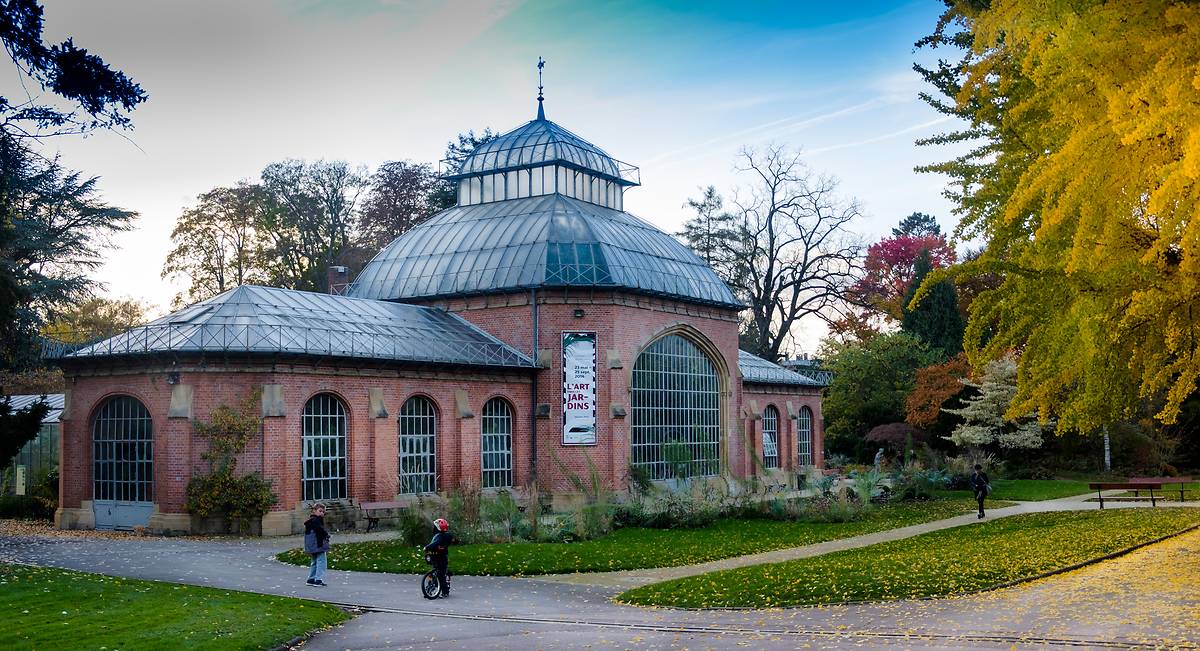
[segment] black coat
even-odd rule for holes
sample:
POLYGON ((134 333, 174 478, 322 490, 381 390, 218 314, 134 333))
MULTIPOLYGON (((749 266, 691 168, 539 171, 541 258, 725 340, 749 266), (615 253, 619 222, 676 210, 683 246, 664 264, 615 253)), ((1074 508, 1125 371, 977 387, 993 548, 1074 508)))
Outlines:
POLYGON ((330 536, 324 526, 323 516, 314 516, 305 521, 305 535, 315 532, 317 545, 319 547, 324 547, 330 536))
POLYGON ((450 545, 454 544, 454 536, 448 532, 437 532, 429 544, 424 547, 425 551, 436 557, 443 557, 448 556, 448 549, 450 545))
POLYGON ((971 481, 971 485, 976 494, 981 492, 986 494, 988 486, 990 483, 989 479, 985 472, 979 472, 972 473, 971 481))

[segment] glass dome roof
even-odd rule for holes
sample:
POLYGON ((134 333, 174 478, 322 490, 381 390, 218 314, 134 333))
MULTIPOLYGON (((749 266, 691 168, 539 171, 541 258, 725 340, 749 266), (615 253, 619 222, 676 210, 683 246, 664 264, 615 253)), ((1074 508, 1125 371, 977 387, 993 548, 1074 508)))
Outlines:
POLYGON ((628 213, 557 194, 453 207, 397 238, 368 264, 346 293, 354 297, 390 300, 402 300, 512 291, 538 287, 590 287, 622 289, 737 309, 744 307, 709 266, 676 239, 628 213))
POLYGON ((539 117, 479 147, 463 161, 457 170, 443 177, 452 180, 475 175, 527 168, 556 163, 588 172, 624 185, 640 185, 640 176, 637 168, 615 159, 598 147, 551 121, 539 117))

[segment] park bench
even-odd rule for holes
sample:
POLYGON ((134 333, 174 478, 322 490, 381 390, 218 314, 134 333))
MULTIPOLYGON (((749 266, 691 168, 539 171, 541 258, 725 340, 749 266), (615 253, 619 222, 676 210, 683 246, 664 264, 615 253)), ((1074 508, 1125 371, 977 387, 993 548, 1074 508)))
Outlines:
POLYGON ((1141 482, 1097 482, 1089 483, 1090 488, 1097 491, 1100 505, 1100 509, 1104 509, 1104 498, 1102 492, 1104 490, 1149 490, 1152 506, 1156 506, 1156 502, 1154 490, 1162 488, 1162 483, 1153 481, 1143 481, 1141 482))
POLYGON ((366 532, 368 533, 378 526, 381 518, 380 512, 403 508, 407 504, 396 501, 383 501, 381 502, 365 502, 360 504, 360 511, 367 522, 366 532))
MULTIPOLYGON (((1177 484, 1180 494, 1180 502, 1185 501, 1185 495, 1186 485, 1192 483, 1192 477, 1134 477, 1128 481, 1132 484, 1142 484, 1146 483, 1159 484, 1177 484)), ((1138 496, 1138 489, 1134 488, 1134 497, 1138 496)))

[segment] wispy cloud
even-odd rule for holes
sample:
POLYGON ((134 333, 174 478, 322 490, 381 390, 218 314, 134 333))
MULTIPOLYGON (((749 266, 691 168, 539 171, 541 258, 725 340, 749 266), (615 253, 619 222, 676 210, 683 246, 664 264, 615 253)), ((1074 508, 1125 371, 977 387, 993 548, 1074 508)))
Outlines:
POLYGON ((675 159, 685 154, 693 154, 711 149, 713 147, 749 137, 760 138, 767 138, 797 131, 825 122, 873 108, 884 103, 883 98, 876 97, 856 104, 839 108, 814 115, 809 114, 793 115, 724 134, 720 136, 684 147, 658 154, 647 159, 644 164, 655 164, 675 159))
POLYGON ((914 125, 889 133, 867 139, 805 150, 807 155, 814 155, 826 152, 856 147, 879 142, 887 140, 911 133, 922 131, 931 127, 954 120, 953 116, 944 116, 933 120, 914 125))

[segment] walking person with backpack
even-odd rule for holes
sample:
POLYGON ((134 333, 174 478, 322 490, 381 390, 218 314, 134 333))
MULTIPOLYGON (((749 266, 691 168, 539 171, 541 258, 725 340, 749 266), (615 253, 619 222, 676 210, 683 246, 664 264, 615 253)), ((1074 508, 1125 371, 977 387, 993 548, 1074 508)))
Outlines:
POLYGON ((327 567, 327 554, 330 548, 330 536, 324 525, 325 505, 321 503, 317 503, 312 506, 310 518, 305 521, 304 544, 304 551, 311 556, 310 574, 306 582, 309 586, 325 586, 324 577, 327 567))
POLYGON ((991 491, 990 480, 980 464, 976 464, 970 479, 970 483, 974 492, 975 498, 978 504, 978 519, 985 518, 984 504, 985 498, 991 491))

